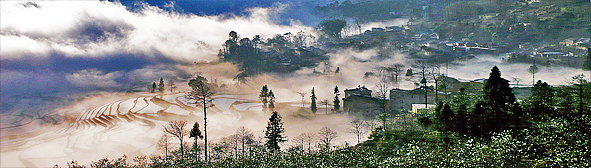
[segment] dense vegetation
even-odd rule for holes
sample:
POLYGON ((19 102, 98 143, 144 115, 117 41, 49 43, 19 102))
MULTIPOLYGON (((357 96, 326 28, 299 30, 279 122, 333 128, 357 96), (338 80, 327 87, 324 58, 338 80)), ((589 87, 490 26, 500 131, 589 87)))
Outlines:
POLYGON ((307 44, 313 42, 315 37, 308 33, 302 31, 295 34, 289 32, 282 35, 278 34, 271 38, 264 40, 260 35, 256 35, 251 39, 247 37, 240 38, 237 32, 231 31, 228 38, 222 46, 223 46, 218 55, 225 61, 231 62, 237 65, 242 72, 236 76, 238 80, 251 76, 267 72, 274 72, 283 73, 292 72, 303 67, 315 67, 319 62, 328 60, 328 58, 322 50, 312 47, 306 48, 307 44))
MULTIPOLYGON (((518 103, 505 79, 500 77, 500 70, 494 67, 481 92, 471 92, 463 90, 448 100, 441 102, 435 110, 408 118, 409 114, 389 115, 380 115, 381 126, 374 127, 368 140, 356 146, 345 145, 341 146, 334 146, 332 141, 338 134, 326 126, 318 134, 306 133, 292 139, 296 144, 277 151, 277 144, 284 141, 282 134, 283 130, 279 115, 275 111, 270 119, 265 140, 255 138, 248 129, 241 128, 234 134, 224 138, 219 142, 211 145, 210 161, 203 160, 201 144, 192 146, 191 150, 175 150, 168 156, 153 155, 149 158, 144 156, 133 159, 135 163, 128 162, 126 156, 114 160, 104 159, 91 163, 90 167, 565 167, 591 167, 591 153, 589 149, 591 137, 591 83, 581 75, 573 77, 570 86, 553 87, 541 81, 537 82, 532 91, 532 96, 518 103)), ((82 167, 73 161, 67 164, 72 167, 82 167)))

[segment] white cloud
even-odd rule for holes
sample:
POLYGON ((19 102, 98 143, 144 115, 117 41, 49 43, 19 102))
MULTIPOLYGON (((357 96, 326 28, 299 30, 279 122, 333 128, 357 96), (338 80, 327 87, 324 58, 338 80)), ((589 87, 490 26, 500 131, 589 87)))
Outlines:
POLYGON ((219 16, 201 16, 165 11, 156 7, 146 6, 137 13, 127 11, 123 5, 117 3, 93 1, 73 1, 35 2, 36 5, 22 5, 26 2, 6 2, 2 1, 1 16, 2 59, 21 59, 24 55, 41 58, 47 57, 51 51, 62 53, 67 57, 103 57, 118 53, 138 53, 149 56, 160 54, 173 60, 188 62, 211 61, 216 59, 217 50, 227 38, 229 32, 233 30, 244 36, 251 37, 258 33, 266 37, 271 37, 275 34, 305 30, 309 31, 313 29, 294 22, 290 26, 278 25, 272 21, 271 16, 282 10, 281 4, 274 8, 256 8, 249 10, 251 16, 236 16, 229 18, 223 18, 219 16))
POLYGON ((114 72, 108 73, 106 74, 101 71, 97 70, 82 70, 68 75, 66 75, 66 79, 71 83, 77 86, 82 87, 88 87, 109 88, 113 88, 119 86, 119 84, 114 80, 117 78, 123 75, 119 72, 114 72))

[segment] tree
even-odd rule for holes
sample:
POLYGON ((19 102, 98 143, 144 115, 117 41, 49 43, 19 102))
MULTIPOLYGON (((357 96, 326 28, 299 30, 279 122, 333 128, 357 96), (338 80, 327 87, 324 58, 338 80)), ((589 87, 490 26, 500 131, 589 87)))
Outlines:
POLYGON ((180 143, 181 155, 185 154, 184 153, 183 140, 187 133, 187 130, 185 130, 185 127, 187 123, 187 121, 183 120, 172 120, 174 121, 170 121, 167 123, 169 124, 164 127, 164 132, 169 134, 179 139, 180 143))
POLYGON ((192 89, 188 96, 186 97, 189 99, 195 100, 195 104, 199 104, 202 106, 204 115, 204 141, 205 160, 208 160, 208 153, 207 146, 208 148, 207 125, 207 108, 211 107, 210 102, 212 101, 211 96, 215 94, 215 92, 209 84, 206 78, 201 76, 197 76, 195 79, 191 79, 188 84, 192 89))
POLYGON ((497 66, 494 66, 492 69, 489 77, 486 81, 483 90, 483 100, 476 105, 474 114, 476 114, 479 116, 473 116, 485 121, 480 121, 480 132, 485 133, 495 132, 507 129, 510 123, 509 124, 510 115, 512 110, 516 104, 516 99, 511 88, 509 86, 509 81, 501 77, 501 73, 497 66))
POLYGON ((229 34, 230 38, 230 40, 234 41, 232 42, 237 42, 238 36, 237 32, 233 31, 232 30, 229 34))
POLYGON ((398 83, 399 79, 398 78, 401 73, 402 73, 404 66, 403 64, 397 63, 398 64, 394 64, 391 68, 392 68, 393 75, 394 77, 394 82, 398 83))
POLYGON ((151 91, 150 92, 154 93, 157 87, 156 83, 154 81, 151 88, 151 91))
POLYGON ((532 89, 532 95, 530 98, 531 106, 529 109, 530 116, 539 119, 540 117, 544 118, 553 113, 553 102, 554 92, 551 86, 546 83, 546 82, 541 83, 543 82, 539 79, 532 89))
POLYGON ((320 142, 323 147, 323 149, 330 150, 331 145, 333 140, 338 136, 336 132, 329 128, 329 127, 326 126, 322 128, 321 129, 318 134, 319 136, 320 142))
POLYGON ((163 79, 164 78, 160 78, 158 86, 158 90, 159 92, 163 92, 165 88, 164 89, 165 85, 163 79))
POLYGON ((529 67, 527 71, 531 74, 532 74, 532 85, 536 84, 535 83, 535 72, 536 74, 539 70, 537 66, 535 65, 533 65, 529 67))
POLYGON ((170 142, 170 135, 167 133, 166 133, 162 135, 157 143, 158 148, 160 149, 164 149, 165 153, 165 158, 168 158, 168 154, 170 142))
POLYGON ((465 104, 463 104, 459 106, 454 122, 454 130, 460 135, 466 135, 468 132, 468 122, 467 109, 467 105, 465 104))
POLYGON ((335 38, 341 38, 341 33, 343 29, 346 25, 347 24, 346 21, 338 19, 334 19, 336 20, 326 20, 319 24, 319 28, 322 29, 320 30, 330 37, 335 38))
POLYGON ((440 109, 441 110, 437 111, 437 115, 436 115, 439 127, 437 128, 440 130, 444 133, 446 140, 447 143, 448 141, 448 133, 453 130, 454 122, 455 118, 454 113, 451 109, 451 107, 447 104, 443 105, 443 103, 440 102, 438 105, 440 109), (441 109, 441 106, 442 104, 443 106, 441 109))
POLYGON ((317 98, 314 91, 314 88, 312 88, 311 95, 311 107, 310 107, 312 112, 315 113, 317 112, 316 100, 317 98))
POLYGON ((573 99, 572 102, 573 110, 570 111, 572 119, 572 126, 578 130, 583 134, 587 134, 587 135, 591 134, 589 127, 591 127, 591 117, 590 119, 591 106, 589 105, 591 102, 591 82, 584 78, 586 77, 582 74, 572 77, 570 84, 573 86, 566 88, 568 93, 568 97, 570 97, 573 99))
POLYGON ((511 77, 513 81, 514 82, 515 82, 517 86, 519 86, 519 82, 521 82, 521 79, 517 77, 511 77))
POLYGON ((253 38, 252 43, 257 52, 258 55, 258 44, 262 43, 261 42, 261 36, 259 35, 255 35, 253 38))
POLYGON ((199 126, 198 122, 195 122, 192 129, 191 129, 189 137, 194 138, 195 138, 194 143, 193 145, 196 146, 197 144, 197 140, 199 139, 203 139, 203 136, 200 129, 199 130, 199 126))
POLYGON ((304 107, 305 100, 304 97, 305 99, 305 94, 307 93, 304 92, 296 92, 301 96, 302 102, 302 110, 304 107))
POLYGON ((280 148, 279 144, 284 142, 288 140, 284 139, 286 138, 283 134, 284 132, 283 123, 281 120, 281 116, 275 111, 273 111, 273 112, 270 118, 269 117, 268 125, 265 132, 265 137, 267 140, 265 144, 268 150, 275 151, 275 150, 279 150, 280 148))
POLYGON ((413 72, 412 69, 407 69, 407 71, 405 75, 406 76, 413 76, 413 72))
POLYGON ((378 104, 383 113, 386 113, 388 110, 388 103, 386 99, 389 89, 389 84, 388 80, 387 69, 382 67, 378 69, 377 68, 377 73, 378 81, 375 85, 377 89, 376 94, 377 99, 378 97, 378 104))
POLYGON ((312 144, 316 142, 317 135, 313 133, 303 133, 299 135, 293 140, 300 145, 302 149, 306 149, 305 148, 307 144, 307 148, 308 152, 310 152, 312 148, 312 144))
POLYGON ((176 89, 176 87, 174 82, 175 81, 171 79, 170 81, 169 79, 168 85, 170 89, 171 93, 174 93, 174 89, 176 89))
POLYGON ((249 145, 253 144, 255 141, 255 137, 249 129, 243 126, 240 126, 236 132, 235 134, 240 142, 241 148, 242 157, 246 156, 245 155, 246 150, 246 146, 249 145))
POLYGON ((363 134, 365 133, 364 128, 366 127, 364 122, 363 122, 358 119, 356 119, 350 122, 352 128, 350 130, 349 128, 349 133, 352 133, 356 135, 357 137, 357 144, 359 144, 361 139, 360 139, 363 134))
POLYGON ((591 71, 591 48, 588 48, 586 59, 583 65, 583 69, 589 71, 591 71))
POLYGON ((340 111, 340 104, 339 95, 340 95, 339 91, 338 86, 335 86, 334 91, 335 96, 333 102, 333 111, 338 112, 340 111))
POLYGON ((259 100, 260 98, 263 104, 263 110, 266 110, 267 109, 268 97, 268 93, 269 95, 268 90, 269 92, 267 85, 264 85, 261 90, 259 96, 259 100))
POLYGON ((275 105, 275 99, 276 99, 272 90, 269 90, 268 97, 269 100, 268 101, 269 104, 268 107, 271 111, 274 111, 275 105))

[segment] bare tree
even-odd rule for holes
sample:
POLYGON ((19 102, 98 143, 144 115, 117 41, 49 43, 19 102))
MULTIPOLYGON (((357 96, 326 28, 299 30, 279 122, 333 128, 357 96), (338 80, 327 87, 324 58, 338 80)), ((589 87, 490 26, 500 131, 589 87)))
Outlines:
POLYGON ((378 99, 379 107, 381 108, 382 112, 382 113, 386 113, 388 110, 388 106, 386 98, 389 91, 389 83, 387 79, 387 72, 385 68, 379 68, 377 72, 378 81, 375 85, 377 89, 376 92, 376 96, 378 99))
POLYGON ((521 78, 515 77, 511 77, 514 82, 515 82, 518 87, 519 83, 520 82, 523 80, 521 78))
POLYGON ((395 83, 398 83, 399 79, 397 78, 400 76, 404 69, 404 65, 399 63, 398 63, 385 67, 382 68, 389 74, 390 74, 390 80, 395 83))
POLYGON ((253 144, 255 141, 255 137, 249 129, 243 126, 240 126, 235 134, 239 140, 240 141, 242 157, 246 156, 245 155, 247 145, 249 146, 253 144))
POLYGON ((357 27, 359 34, 363 33, 361 31, 361 29, 363 22, 361 19, 357 18, 355 18, 354 23, 357 27))
POLYGON ((184 137, 188 134, 188 130, 185 130, 185 126, 187 125, 187 121, 183 120, 172 120, 174 121, 170 121, 167 123, 169 124, 164 127, 164 132, 169 134, 179 139, 180 143, 181 155, 185 154, 184 153, 183 142, 184 137))
POLYGON ((442 75, 439 73, 440 69, 439 65, 431 65, 432 69, 431 74, 435 83, 435 103, 439 102, 438 101, 438 85, 441 79, 442 79, 442 75))
POLYGON ((302 108, 304 108, 305 101, 304 97, 305 98, 306 93, 302 92, 297 92, 302 98, 302 108))
POLYGON ((234 157, 236 160, 238 156, 238 152, 240 144, 240 140, 237 134, 233 134, 222 138, 221 141, 222 145, 227 147, 231 149, 233 151, 231 152, 230 152, 234 157))
POLYGON ((171 93, 174 93, 174 91, 176 88, 174 81, 175 80, 170 79, 172 80, 169 80, 168 85, 170 89, 171 93))
POLYGON ((414 68, 418 68, 421 69, 422 79, 420 80, 421 88, 424 89, 425 93, 425 107, 427 107, 428 101, 428 89, 427 85, 428 81, 427 82, 426 74, 428 73, 426 69, 428 69, 429 65, 429 64, 425 63, 427 62, 423 60, 418 60, 412 65, 414 68))
POLYGON ((326 126, 322 128, 321 129, 318 134, 319 135, 320 145, 322 145, 324 149, 330 149, 332 142, 337 136, 338 138, 337 132, 333 131, 333 130, 326 126))
POLYGON ((365 123, 359 120, 360 119, 356 119, 350 122, 352 128, 350 130, 349 128, 349 133, 352 133, 356 135, 357 137, 358 144, 360 143, 361 137, 365 132, 364 133, 364 128, 366 127, 365 123))
POLYGON ((312 149, 312 144, 314 144, 315 143, 317 139, 317 135, 313 133, 303 133, 299 135, 293 140, 303 149, 305 149, 307 144, 307 150, 309 153, 312 149))
POLYGON ((329 106, 328 100, 324 100, 319 102, 321 105, 325 105, 325 114, 328 114, 328 104, 329 106))
POLYGON ((188 85, 192 87, 192 91, 187 95, 187 98, 190 99, 195 100, 195 104, 199 104, 202 105, 204 116, 204 144, 205 160, 207 161, 209 160, 208 156, 208 152, 207 148, 208 144, 207 123, 207 108, 213 106, 209 103, 212 101, 211 96, 215 94, 215 91, 212 89, 213 87, 209 85, 207 79, 201 76, 197 76, 196 78, 191 80, 188 84, 188 85))
POLYGON ((166 133, 162 135, 157 143, 158 149, 164 149, 165 153, 165 158, 168 158, 168 154, 170 142, 170 135, 166 133))

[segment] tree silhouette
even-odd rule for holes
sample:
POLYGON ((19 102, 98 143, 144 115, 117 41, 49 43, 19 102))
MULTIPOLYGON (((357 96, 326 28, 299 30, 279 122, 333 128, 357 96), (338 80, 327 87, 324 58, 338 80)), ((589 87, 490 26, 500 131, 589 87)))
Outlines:
POLYGON ((158 90, 159 92, 163 92, 165 88, 164 89, 165 85, 163 79, 164 78, 160 78, 158 86, 158 90))
POLYGON ((532 94, 530 98, 531 105, 528 109, 528 113, 530 113, 530 116, 537 119, 544 118, 548 115, 551 115, 553 112, 553 102, 554 92, 551 86, 546 83, 547 82, 543 82, 539 79, 532 89, 532 94))
POLYGON ((268 125, 265 132, 265 137, 267 140, 265 144, 268 150, 275 151, 275 150, 279 150, 280 148, 279 144, 284 142, 288 140, 284 139, 286 138, 283 134, 284 132, 283 123, 281 120, 281 116, 275 111, 273 111, 273 112, 270 118, 269 117, 268 125))
POLYGON ((487 133, 501 131, 509 128, 512 111, 518 106, 516 103, 516 99, 511 88, 509 86, 509 81, 501 77, 501 73, 497 66, 494 66, 491 71, 489 79, 486 80, 483 90, 483 100, 478 102, 475 106, 472 119, 478 118, 480 124, 476 127, 480 129, 478 134, 480 135, 489 136, 480 133, 487 133))
POLYGON ((210 103, 211 101, 211 96, 215 94, 215 92, 212 88, 208 83, 207 79, 201 76, 197 76, 195 79, 191 79, 188 84, 192 88, 191 92, 187 96, 188 99, 191 99, 197 101, 194 103, 202 105, 204 116, 204 143, 205 159, 208 160, 208 152, 207 148, 208 144, 207 145, 208 140, 207 135, 207 108, 211 107, 210 103))
POLYGON ((437 128, 443 132, 447 143, 447 141, 449 137, 449 132, 454 130, 453 129, 455 117, 454 113, 451 109, 451 108, 448 104, 442 105, 444 104, 440 102, 438 105, 440 109, 436 114, 437 119, 439 127, 437 128), (443 107, 440 106, 444 105, 443 106, 443 107))
POLYGON ((157 87, 156 83, 154 81, 150 90, 150 92, 154 93, 157 87))
POLYGON ((269 90, 268 96, 269 102, 268 108, 272 111, 274 111, 275 105, 275 99, 276 99, 272 90, 269 90))
POLYGON ((333 111, 338 112, 340 111, 340 102, 339 97, 340 93, 338 92, 340 92, 337 85, 336 87, 335 85, 334 92, 335 96, 333 102, 333 111))
POLYGON ((199 126, 198 122, 195 122, 192 129, 191 129, 189 137, 194 138, 195 138, 194 143, 194 147, 198 146, 197 145, 197 140, 199 139, 203 139, 203 136, 200 129, 199 130, 199 126))
POLYGON ((536 74, 539 70, 539 69, 535 64, 531 66, 530 66, 527 71, 531 74, 532 74, 532 85, 536 84, 535 83, 535 72, 536 74))
POLYGON ((259 100, 260 98, 263 104, 263 110, 266 110, 267 109, 268 97, 268 93, 269 95, 268 91, 269 91, 267 87, 267 85, 264 85, 261 90, 259 96, 259 100))
POLYGON ((314 88, 312 88, 311 93, 311 107, 310 107, 312 112, 315 113, 317 112, 317 107, 316 100, 317 98, 315 94, 314 88))

